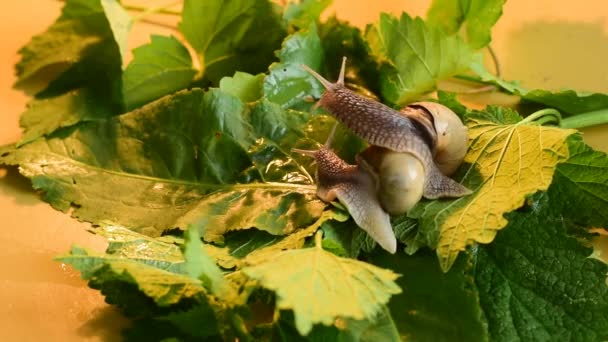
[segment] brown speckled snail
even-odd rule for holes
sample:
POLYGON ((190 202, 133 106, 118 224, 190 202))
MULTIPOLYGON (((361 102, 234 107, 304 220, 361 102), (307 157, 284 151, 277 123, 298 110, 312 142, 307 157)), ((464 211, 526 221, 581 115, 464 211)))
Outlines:
POLYGON ((400 112, 380 103, 356 94, 344 86, 345 59, 344 57, 338 81, 332 84, 306 65, 301 66, 314 76, 326 89, 318 103, 353 132, 371 145, 357 157, 357 165, 347 165, 326 147, 314 152, 297 151, 314 156, 317 161, 318 196, 323 200, 332 200, 323 196, 332 182, 325 179, 341 179, 341 188, 349 188, 348 195, 336 196, 347 208, 359 226, 368 232, 385 249, 394 254, 393 242, 395 238, 389 223, 385 228, 386 215, 381 224, 372 221, 382 216, 367 213, 368 208, 380 207, 390 214, 400 214, 409 210, 423 197, 430 199, 446 197, 461 197, 472 192, 447 176, 453 173, 461 163, 467 148, 467 129, 454 113, 442 105, 426 102, 413 103, 400 112), (343 178, 339 178, 355 173, 358 178, 343 178), (332 157, 323 159, 322 154, 331 153, 332 157), (357 189, 357 184, 365 184, 365 189, 357 189), (369 232, 370 227, 374 227, 375 235, 369 232), (375 186, 375 191, 370 190, 369 186, 375 186), (366 222, 367 228, 359 223, 366 222), (327 176, 330 169, 332 177, 327 176), (368 219, 363 215, 372 215, 368 219), (351 212, 353 206, 356 213, 351 212))
POLYGON ((317 195, 322 201, 330 202, 336 199, 344 205, 356 223, 387 251, 395 254, 397 244, 390 221, 389 215, 383 210, 378 199, 377 185, 373 177, 359 165, 352 165, 348 164, 338 157, 330 148, 331 141, 335 132, 336 124, 324 145, 318 150, 314 151, 295 149, 291 151, 314 157, 317 164, 316 178, 317 184, 317 195))

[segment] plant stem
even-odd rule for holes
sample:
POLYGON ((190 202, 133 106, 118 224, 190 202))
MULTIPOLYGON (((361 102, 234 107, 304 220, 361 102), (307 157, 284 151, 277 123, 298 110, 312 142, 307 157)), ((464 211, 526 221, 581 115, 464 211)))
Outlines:
POLYGON ((563 128, 581 128, 608 123, 608 109, 601 109, 603 110, 594 111, 580 114, 570 117, 563 119, 560 126, 563 128))
POLYGON ((143 12, 141 15, 158 14, 174 15, 181 16, 181 11, 172 10, 168 8, 182 2, 181 1, 174 1, 169 4, 159 6, 155 7, 149 7, 123 4, 122 7, 125 9, 130 11, 143 12))
POLYGON ((519 124, 523 124, 532 122, 536 122, 542 124, 549 122, 555 122, 559 126, 561 126, 561 116, 560 112, 555 109, 551 108, 547 108, 535 112, 523 119, 519 124))
POLYGON ((315 247, 321 249, 323 249, 322 244, 322 238, 323 234, 322 230, 318 230, 315 235, 315 247))

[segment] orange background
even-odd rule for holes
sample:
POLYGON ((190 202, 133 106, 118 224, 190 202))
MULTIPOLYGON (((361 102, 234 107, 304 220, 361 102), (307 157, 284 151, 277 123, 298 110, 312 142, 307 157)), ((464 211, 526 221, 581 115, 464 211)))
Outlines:
MULTIPOLYGON (((116 310, 106 305, 98 292, 88 289, 77 273, 50 259, 59 254, 64 253, 75 243, 102 251, 105 245, 103 240, 84 231, 88 224, 79 223, 42 202, 32 191, 29 181, 19 176, 14 168, 0 170, 0 269, 0 340, 92 341, 119 340, 119 330, 128 323, 116 310)), ((520 79, 525 86, 555 89, 567 87, 580 90, 608 92, 608 2, 604 0, 534 0, 509 0, 504 9, 504 15, 494 29, 492 44, 497 53, 506 79, 520 79)), ((25 106, 26 96, 10 88, 14 82, 13 67, 19 58, 16 52, 33 35, 45 30, 59 14, 61 2, 48 0, 4 1, 2 6, 4 15, 0 25, 1 41, 0 62, 0 144, 12 143, 19 138, 18 118, 25 106)), ((347 19, 359 26, 376 19, 381 10, 398 14, 404 10, 413 15, 424 15, 429 1, 388 0, 360 1, 335 0, 335 4, 325 13, 337 13, 340 18, 347 19)), ((585 130, 585 139, 597 148, 608 150, 608 126, 585 130)), ((137 24, 130 38, 130 46, 135 47, 147 41, 151 28, 156 32, 171 33, 171 31, 144 24, 137 24)), ((159 5, 169 1, 148 1, 124 0, 123 3, 159 5)))

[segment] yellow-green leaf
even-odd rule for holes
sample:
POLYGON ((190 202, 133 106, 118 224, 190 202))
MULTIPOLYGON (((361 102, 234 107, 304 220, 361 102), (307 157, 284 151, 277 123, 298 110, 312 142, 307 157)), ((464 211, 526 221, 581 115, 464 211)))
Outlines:
POLYGON ((465 158, 465 165, 461 168, 464 172, 462 183, 475 192, 471 195, 450 201, 436 201, 423 203, 416 208, 412 215, 421 218, 421 230, 425 231, 431 245, 436 246, 441 265, 444 271, 449 269, 456 259, 458 253, 473 243, 490 243, 498 231, 507 225, 507 220, 502 216, 522 206, 527 196, 549 188, 557 164, 566 160, 569 154, 566 138, 576 131, 542 126, 525 121, 515 122, 518 116, 512 112, 492 108, 487 111, 471 115, 468 122, 470 142, 469 150, 465 158))
POLYGON ((255 266, 243 269, 246 275, 259 281, 263 287, 276 291, 278 309, 290 309, 294 311, 296 327, 302 335, 308 334, 316 322, 331 326, 337 318, 370 319, 380 312, 393 294, 401 293, 401 288, 393 281, 399 276, 395 273, 358 260, 338 257, 322 249, 320 241, 316 247, 286 251, 276 254, 274 258, 255 266))

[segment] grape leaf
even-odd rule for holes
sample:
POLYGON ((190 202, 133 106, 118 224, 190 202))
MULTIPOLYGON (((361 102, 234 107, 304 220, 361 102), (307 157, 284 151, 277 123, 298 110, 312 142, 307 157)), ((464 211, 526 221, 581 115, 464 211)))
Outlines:
POLYGON ((319 98, 325 90, 320 83, 315 80, 312 76, 301 67, 301 64, 305 64, 314 69, 319 69, 324 63, 324 57, 320 39, 318 35, 316 25, 312 23, 307 30, 301 30, 287 37, 284 41, 281 48, 277 53, 280 62, 272 64, 269 69, 269 72, 264 81, 264 93, 266 98, 271 101, 279 104, 286 108, 311 108, 312 101, 305 102, 309 97, 319 98))
POLYGON ((431 5, 427 14, 427 19, 429 23, 441 27, 447 34, 455 34, 464 26, 467 41, 469 45, 475 49, 481 48, 489 44, 491 40, 491 30, 494 25, 502 14, 502 8, 506 0, 434 0, 431 5))
POLYGON ((29 102, 27 109, 20 117, 20 125, 23 130, 23 135, 18 145, 25 144, 43 136, 50 134, 60 128, 70 126, 82 121, 101 120, 109 117, 113 115, 113 110, 104 97, 91 90, 85 88, 81 88, 55 97, 42 99, 35 99, 29 102))
MULTIPOLYGON (((62 210, 74 209, 72 213, 75 217, 95 223, 115 223, 155 237, 165 230, 194 224, 203 231, 207 240, 219 240, 225 231, 254 227, 276 234, 285 234, 310 223, 320 215, 325 205, 315 197, 315 187, 291 182, 274 162, 278 158, 288 158, 277 150, 264 161, 256 155, 257 149, 250 155, 248 151, 259 138, 245 119, 247 108, 236 98, 215 89, 205 93, 199 90, 185 91, 161 99, 133 112, 101 121, 89 122, 18 148, 7 146, 0 148, 0 163, 20 165, 22 173, 31 178, 35 188, 45 191, 44 198, 56 208, 62 210)), ((256 147, 265 151, 263 140, 256 147)), ((303 176, 291 175, 297 180, 307 179, 303 176)))
POLYGON ((203 76, 216 86, 222 77, 233 75, 237 70, 254 74, 265 71, 267 67, 273 60, 273 52, 279 48, 281 40, 285 33, 280 16, 268 0, 238 0, 234 1, 222 0, 209 0, 205 1, 185 0, 183 6, 182 19, 179 28, 193 48, 198 52, 203 76))
POLYGON ((380 83, 382 97, 391 104, 402 105, 417 98, 422 94, 433 90, 438 80, 447 78, 467 69, 473 58, 473 54, 470 47, 457 36, 448 36, 435 26, 428 25, 419 18, 412 19, 404 12, 399 19, 383 13, 379 22, 368 26, 365 35, 372 53, 380 64, 380 83))
POLYGON ((520 207, 524 204, 526 197, 549 187, 557 164, 568 159, 567 137, 576 131, 542 126, 522 121, 514 123, 518 115, 508 109, 490 108, 484 111, 470 114, 467 123, 471 143, 462 168, 462 183, 475 192, 471 195, 448 201, 425 201, 418 204, 409 215, 420 220, 420 230, 437 250, 442 269, 447 271, 456 259, 458 253, 474 242, 490 244, 498 231, 506 226, 507 222, 503 215, 520 207))
POLYGON ((16 87, 30 94, 35 94, 47 88, 49 84, 67 71, 75 68, 76 72, 71 73, 64 81, 72 85, 72 89, 82 85, 92 83, 91 77, 98 83, 107 79, 111 81, 120 75, 121 63, 119 47, 117 41, 124 42, 126 31, 122 29, 115 32, 112 31, 112 25, 117 28, 125 21, 116 14, 118 4, 111 0, 103 0, 105 7, 112 13, 107 17, 99 0, 92 1, 84 0, 68 0, 65 5, 60 17, 47 31, 33 37, 31 41, 19 51, 23 59, 16 65, 17 77, 16 87))
POLYGON ((553 204, 561 214, 578 223, 586 226, 603 227, 608 227, 608 180, 608 157, 606 153, 595 151, 584 143, 580 135, 573 135, 568 139, 569 159, 557 166, 553 182, 548 191, 550 197, 560 199, 553 204))
POLYGON ((271 259, 254 266, 242 269, 246 275, 259 281, 262 286, 277 292, 277 309, 290 309, 294 311, 297 330, 303 335, 308 334, 316 323, 327 325, 333 324, 336 318, 351 318, 360 320, 372 318, 381 311, 392 295, 402 291, 393 281, 398 277, 395 273, 357 260, 341 258, 323 250, 319 241, 316 247, 280 252, 271 259))
POLYGON ((126 109, 131 110, 151 101, 189 86, 196 72, 193 68, 190 55, 186 47, 174 37, 166 37, 152 34, 150 43, 139 47, 133 50, 134 57, 125 70, 122 76, 123 86, 122 90, 126 109))
POLYGON ((292 25, 298 28, 307 28, 309 25, 317 22, 321 14, 334 0, 298 0, 296 1, 292 1, 284 8, 283 19, 287 24, 292 25))
POLYGON ((244 102, 252 102, 260 99, 263 95, 263 86, 264 74, 253 75, 246 73, 237 71, 233 77, 223 77, 220 81, 219 88, 223 91, 239 98, 244 102))
POLYGON ((478 248, 475 269, 475 282, 479 292, 481 306, 487 319, 491 341, 533 340, 544 340, 599 341, 608 339, 608 289, 606 282, 607 264, 589 257, 593 249, 581 245, 576 239, 568 236, 564 222, 550 206, 550 201, 540 201, 529 210, 508 214, 509 225, 499 233, 493 244, 478 248))
POLYGON ((400 253, 393 255, 381 251, 371 254, 369 261, 376 265, 408 276, 399 278, 396 283, 405 291, 392 298, 388 305, 390 312, 403 340, 436 342, 447 341, 488 341, 487 328, 474 285, 472 258, 468 254, 463 254, 448 273, 442 272, 436 257, 429 251, 425 250, 411 256, 400 253))

